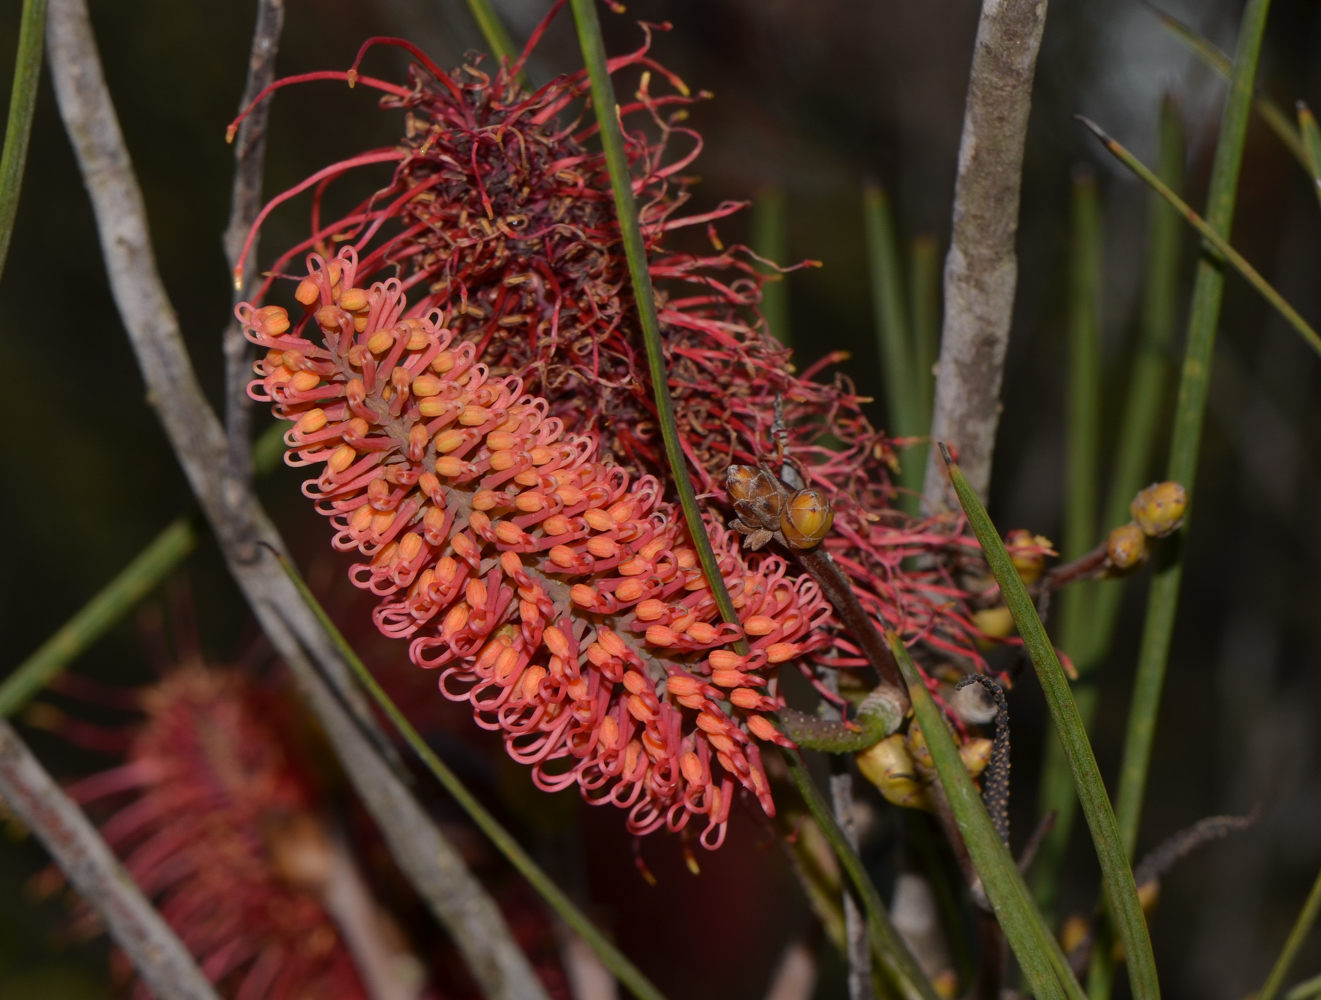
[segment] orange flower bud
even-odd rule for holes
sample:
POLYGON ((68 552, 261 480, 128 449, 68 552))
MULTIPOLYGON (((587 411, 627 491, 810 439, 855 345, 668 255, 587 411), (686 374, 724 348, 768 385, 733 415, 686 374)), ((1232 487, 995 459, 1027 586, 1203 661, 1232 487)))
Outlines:
POLYGON ((762 715, 750 715, 747 719, 748 729, 752 734, 760 739, 768 741, 776 741, 780 734, 774 725, 762 715))

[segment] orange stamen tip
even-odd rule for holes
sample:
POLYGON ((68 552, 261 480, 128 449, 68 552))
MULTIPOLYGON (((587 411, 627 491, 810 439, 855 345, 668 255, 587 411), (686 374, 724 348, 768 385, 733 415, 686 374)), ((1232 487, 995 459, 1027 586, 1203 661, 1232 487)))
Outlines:
POLYGON ((350 69, 346 75, 346 80, 350 89, 355 88, 358 75, 356 69, 350 69))
POLYGON ((232 144, 236 136, 238 129, 238 124, 232 124, 227 127, 226 134, 226 144, 232 144))

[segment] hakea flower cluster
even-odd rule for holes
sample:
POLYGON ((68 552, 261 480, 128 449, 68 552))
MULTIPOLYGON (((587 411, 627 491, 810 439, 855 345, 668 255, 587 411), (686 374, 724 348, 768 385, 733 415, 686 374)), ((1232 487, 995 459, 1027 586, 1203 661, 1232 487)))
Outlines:
MULTIPOLYGON (((367 152, 330 166, 273 200, 267 211, 304 189, 314 188, 311 235, 276 260, 260 293, 307 249, 345 240, 359 253, 358 282, 389 272, 413 298, 412 316, 440 308, 457 350, 465 344, 493 375, 518 377, 567 427, 580 434, 599 429, 602 447, 628 472, 667 475, 606 164, 587 144, 596 127, 560 117, 573 114, 588 88, 583 72, 561 77, 530 93, 517 82, 523 59, 486 73, 478 61, 446 74, 406 44, 419 57, 405 86, 343 72, 313 75, 348 78, 383 91, 382 107, 405 111, 405 133, 397 147, 367 152), (326 222, 320 213, 325 185, 366 164, 393 163, 391 182, 343 217, 326 222)), ((862 604, 880 623, 962 665, 985 666, 963 569, 980 566, 979 548, 961 520, 945 516, 916 521, 895 509, 895 444, 870 425, 847 378, 821 383, 813 378, 836 354, 800 374, 756 314, 764 277, 746 249, 720 246, 713 225, 743 205, 725 202, 709 213, 683 216, 689 181, 681 174, 701 150, 701 136, 681 123, 694 95, 649 55, 650 29, 640 49, 611 60, 611 71, 641 70, 635 97, 619 109, 652 274, 679 431, 701 490, 722 495, 725 469, 734 464, 758 465, 781 453, 791 456, 808 485, 822 489, 835 505, 835 531, 824 543, 849 578, 862 604), (705 255, 673 249, 672 233, 706 225, 716 251, 705 255), (676 136, 687 146, 677 158, 668 152, 676 136), (785 432, 775 432, 776 407, 782 407, 785 432), (668 93, 652 93, 656 78, 669 82, 668 93)), ((858 667, 867 662, 832 620, 832 639, 810 657, 825 668, 858 667)))
POLYGON ((739 614, 739 624, 722 623, 683 522, 652 475, 634 476, 601 454, 595 436, 571 434, 543 397, 525 393, 519 376, 495 377, 474 345, 443 325, 440 309, 413 316, 398 278, 361 286, 356 253, 348 247, 330 262, 313 253, 295 296, 306 312, 295 327, 283 307, 241 305, 236 312, 250 340, 268 350, 248 391, 294 425, 287 435, 289 465, 320 467, 303 489, 337 530, 334 547, 366 556, 350 573, 355 584, 380 596, 375 622, 386 635, 410 639, 411 659, 437 671, 444 696, 471 704, 479 726, 502 732, 508 751, 546 791, 579 785, 588 801, 625 807, 633 833, 683 829, 694 815, 707 817, 701 840, 710 849, 722 843, 736 785, 749 790, 774 814, 758 742, 790 744, 763 714, 781 706, 768 671, 812 652, 831 639, 820 627, 833 613, 810 577, 792 578, 779 555, 743 555, 732 533, 708 523, 723 576, 739 614), (743 657, 723 647, 742 637, 752 650, 743 657))
POLYGON ((118 807, 100 829, 145 893, 155 898, 162 914, 223 994, 248 1000, 292 1000, 303 997, 366 1000, 367 996, 345 943, 312 886, 321 853, 315 788, 278 732, 259 693, 239 673, 198 667, 177 668, 166 680, 146 692, 141 702, 148 719, 133 739, 124 764, 76 783, 69 793, 84 805, 111 799, 118 807))

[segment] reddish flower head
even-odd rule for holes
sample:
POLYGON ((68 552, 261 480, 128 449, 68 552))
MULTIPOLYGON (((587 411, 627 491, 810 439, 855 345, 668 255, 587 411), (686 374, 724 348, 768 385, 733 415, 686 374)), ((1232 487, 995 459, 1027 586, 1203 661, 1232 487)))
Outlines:
MULTIPOLYGON (((382 596, 375 620, 385 633, 410 638, 413 661, 440 669, 443 692, 472 702, 479 724, 504 731, 510 751, 549 789, 578 783, 590 799, 627 806, 633 831, 682 827, 693 812, 708 816, 707 840, 719 841, 735 781, 771 808, 755 740, 779 739, 762 713, 773 710, 775 665, 855 667, 865 663, 809 580, 779 556, 740 553, 737 538, 708 523, 754 653, 743 662, 724 648, 741 630, 720 623, 680 520, 663 498, 668 481, 605 163, 587 144, 596 128, 559 120, 581 110, 588 84, 580 71, 527 93, 517 82, 518 63, 489 74, 476 64, 447 75, 423 58, 404 87, 349 74, 386 93, 381 105, 406 111, 402 143, 330 166, 272 203, 314 187, 312 236, 277 259, 270 280, 313 247, 295 296, 308 314, 293 331, 284 309, 243 305, 238 313, 252 340, 269 350, 252 391, 297 425, 288 438, 291 464, 326 463, 304 489, 338 528, 335 545, 370 557, 352 570, 354 582, 382 596), (390 183, 341 219, 321 219, 321 194, 332 179, 372 161, 395 163, 390 183), (330 240, 349 244, 331 259, 330 240)), ((644 47, 611 61, 611 70, 642 69, 634 100, 621 107, 682 439, 699 486, 719 497, 730 464, 758 464, 783 451, 835 507, 834 529, 824 543, 851 579, 864 607, 886 626, 964 661, 982 664, 957 567, 975 545, 953 518, 913 521, 893 508, 892 443, 870 425, 848 380, 824 384, 796 372, 757 314, 762 278, 746 248, 720 248, 712 223, 743 206, 726 202, 705 215, 679 215, 689 193, 681 172, 700 151, 700 137, 679 123, 695 97, 647 54, 644 47), (717 252, 704 256, 671 248, 671 232, 705 224, 717 252), (675 136, 691 144, 677 160, 666 153, 675 136), (776 407, 783 410, 786 435, 774 441, 776 407), (653 73, 671 84, 664 94, 652 93, 653 73)))

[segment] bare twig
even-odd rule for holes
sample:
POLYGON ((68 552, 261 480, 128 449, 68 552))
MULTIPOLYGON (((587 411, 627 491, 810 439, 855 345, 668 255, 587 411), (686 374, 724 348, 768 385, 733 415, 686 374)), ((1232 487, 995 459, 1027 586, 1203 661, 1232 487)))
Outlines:
POLYGON ((770 980, 765 1000, 809 1000, 814 994, 818 978, 817 960, 815 952, 808 940, 801 937, 793 940, 785 947, 770 980))
MULTIPOLYGON (((978 494, 985 497, 989 485, 992 454, 1000 407, 999 394, 1015 296, 1017 265, 1014 244, 1018 221, 1022 165, 1034 71, 1046 15, 1047 0, 984 0, 973 58, 960 147, 951 240, 944 276, 945 311, 931 435, 933 440, 946 440, 958 447, 960 467, 978 494)), ((933 511, 957 508, 948 493, 948 478, 939 453, 932 448, 927 466, 923 499, 933 511)))
POLYGON ((103 919, 112 937, 133 961, 145 983, 157 997, 173 1000, 219 1000, 217 995, 179 939, 152 906, 80 809, 62 792, 9 724, 0 718, 0 797, 21 821, 39 838, 80 894, 103 919))
MULTIPOLYGON (((872 965, 865 918, 858 904, 850 892, 844 891, 842 898, 845 929, 846 958, 848 966, 848 991, 850 1000, 873 1000, 872 965)), ((847 755, 832 754, 830 758, 831 772, 829 782, 832 811, 851 848, 857 854, 859 844, 855 815, 852 776, 847 755)), ((823 682, 828 689, 838 695, 838 673, 828 670, 823 682)), ((827 716, 843 719, 843 711, 823 702, 827 716)))
POLYGON ((186 353, 176 316, 159 279, 147 230, 143 201, 105 84, 84 0, 54 0, 50 8, 48 46, 58 102, 92 200, 112 290, 157 412, 193 490, 212 525, 232 573, 272 643, 296 677, 363 802, 373 816, 395 860, 456 943, 484 994, 492 998, 545 1000, 545 993, 494 903, 367 735, 377 730, 339 655, 267 547, 284 552, 281 539, 249 490, 225 501, 226 440, 223 428, 205 400, 186 353), (250 554, 240 551, 245 537, 259 541, 250 554))
MULTIPOLYGON (((251 436, 251 403, 245 388, 251 377, 249 346, 237 319, 231 318, 223 334, 225 364, 225 415, 227 450, 225 497, 236 512, 252 483, 251 436)), ((260 210, 267 123, 270 103, 270 96, 243 118, 235 140, 236 169, 233 183, 230 220, 222 238, 229 269, 233 274, 247 235, 260 210)), ((276 57, 284 18, 284 0, 259 0, 246 83, 239 107, 242 112, 274 79, 276 57)), ((235 306, 250 293, 257 270, 257 254, 250 252, 242 278, 232 297, 235 306)), ((242 540, 244 557, 252 558, 252 538, 242 540)))

